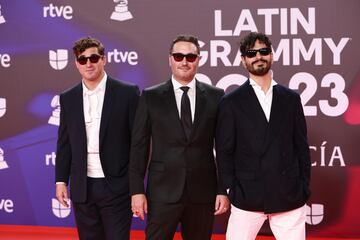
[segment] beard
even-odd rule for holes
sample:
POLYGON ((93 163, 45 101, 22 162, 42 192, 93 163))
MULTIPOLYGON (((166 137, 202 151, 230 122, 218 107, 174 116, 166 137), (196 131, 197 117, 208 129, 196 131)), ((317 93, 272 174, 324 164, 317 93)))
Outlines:
POLYGON ((249 72, 254 75, 257 76, 263 76, 268 73, 271 67, 271 63, 272 62, 268 61, 262 59, 260 59, 252 63, 247 63, 246 66, 249 72), (257 67, 254 67, 258 62, 262 62, 263 64, 257 67))

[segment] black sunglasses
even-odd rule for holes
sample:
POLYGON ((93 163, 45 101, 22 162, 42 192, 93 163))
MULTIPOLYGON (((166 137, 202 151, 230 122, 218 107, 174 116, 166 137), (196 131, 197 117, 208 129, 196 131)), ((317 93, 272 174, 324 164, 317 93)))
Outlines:
POLYGON ((103 57, 103 56, 98 55, 96 54, 92 54, 92 55, 88 57, 82 56, 81 56, 77 58, 77 62, 82 65, 85 65, 87 63, 88 59, 89 59, 91 63, 96 63, 100 60, 99 59, 103 57))
POLYGON ((265 56, 269 55, 272 51, 271 48, 267 47, 268 48, 263 48, 255 50, 256 49, 250 49, 246 51, 243 55, 249 58, 252 58, 256 56, 257 54, 257 52, 259 52, 261 56, 265 56))
POLYGON ((191 53, 189 54, 175 53, 170 54, 172 55, 172 56, 176 62, 179 62, 183 61, 184 57, 185 57, 187 62, 194 62, 198 57, 198 55, 196 54, 191 53))

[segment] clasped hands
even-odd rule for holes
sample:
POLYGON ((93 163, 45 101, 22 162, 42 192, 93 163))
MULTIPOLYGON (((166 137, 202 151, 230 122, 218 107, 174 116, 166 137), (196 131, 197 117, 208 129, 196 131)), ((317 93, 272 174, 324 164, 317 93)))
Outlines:
MULTIPOLYGON (((134 194, 136 195, 132 195, 131 203, 131 207, 133 214, 143 220, 145 219, 145 213, 146 215, 148 211, 148 207, 147 200, 145 194, 134 194)), ((225 213, 229 208, 230 204, 227 196, 225 195, 217 195, 216 198, 214 215, 219 215, 225 213)))

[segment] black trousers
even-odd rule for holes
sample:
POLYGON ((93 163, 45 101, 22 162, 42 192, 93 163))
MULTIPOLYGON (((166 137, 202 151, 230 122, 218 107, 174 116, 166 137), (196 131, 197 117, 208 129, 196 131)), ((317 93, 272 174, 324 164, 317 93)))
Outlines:
POLYGON ((85 203, 73 203, 76 223, 80 240, 126 240, 130 239, 130 231, 132 216, 130 198, 128 192, 122 195, 118 195, 111 192, 104 178, 88 178, 87 200, 85 203))
POLYGON ((148 201, 148 211, 146 231, 146 240, 172 240, 176 231, 178 225, 180 222, 181 229, 181 233, 183 240, 210 240, 212 233, 214 219, 215 203, 192 203, 189 198, 185 190, 183 195, 179 202, 173 203, 164 203, 148 201))

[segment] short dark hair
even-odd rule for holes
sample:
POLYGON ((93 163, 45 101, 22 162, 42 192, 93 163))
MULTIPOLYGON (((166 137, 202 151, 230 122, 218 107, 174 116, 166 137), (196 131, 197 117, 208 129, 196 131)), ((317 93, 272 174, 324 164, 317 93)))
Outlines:
POLYGON ((244 56, 247 50, 253 48, 257 40, 260 42, 265 44, 266 46, 271 48, 272 44, 270 40, 265 34, 256 32, 251 32, 243 38, 240 42, 240 47, 241 55, 244 56))
POLYGON ((192 35, 178 35, 172 42, 170 48, 170 53, 171 55, 174 45, 178 42, 188 42, 192 43, 196 46, 197 50, 197 53, 200 54, 200 46, 198 40, 198 38, 192 35))
POLYGON ((98 53, 102 56, 104 55, 105 49, 102 43, 98 40, 89 36, 80 39, 75 42, 73 49, 73 51, 76 57, 77 57, 88 48, 96 47, 98 49, 98 53))

